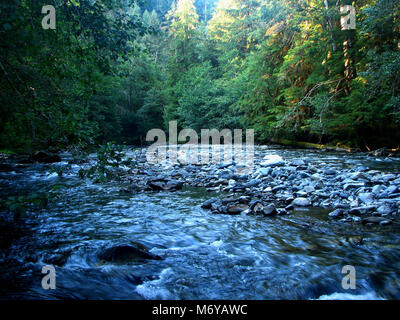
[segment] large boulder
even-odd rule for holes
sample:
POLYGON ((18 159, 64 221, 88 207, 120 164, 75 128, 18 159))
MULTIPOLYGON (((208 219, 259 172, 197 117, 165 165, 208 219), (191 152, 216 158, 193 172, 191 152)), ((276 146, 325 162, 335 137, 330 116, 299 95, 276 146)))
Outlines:
POLYGON ((31 159, 36 162, 43 163, 54 163, 61 162, 61 160, 62 160, 60 156, 56 154, 44 151, 39 151, 32 154, 31 159))
POLYGON ((149 252, 143 245, 137 244, 139 245, 120 245, 111 247, 106 249, 99 254, 99 259, 105 262, 120 263, 142 262, 148 260, 162 260, 162 258, 149 252))

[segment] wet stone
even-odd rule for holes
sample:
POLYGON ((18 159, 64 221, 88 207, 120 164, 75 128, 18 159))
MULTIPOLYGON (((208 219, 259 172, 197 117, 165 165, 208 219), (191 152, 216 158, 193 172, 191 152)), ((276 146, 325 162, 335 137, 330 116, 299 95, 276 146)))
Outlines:
POLYGON ((235 214, 240 214, 245 211, 249 209, 249 206, 244 204, 239 204, 237 205, 233 205, 228 207, 228 214, 237 215, 235 214))
POLYGON ((40 163, 54 163, 61 162, 61 158, 60 156, 56 154, 43 151, 39 151, 35 153, 31 156, 31 158, 32 160, 40 163))
POLYGON ((329 216, 330 218, 337 219, 342 218, 344 215, 344 211, 341 209, 336 209, 336 210, 330 213, 329 216))
POLYGON ((307 207, 312 205, 310 204, 312 204, 310 199, 302 197, 300 197, 295 199, 294 199, 292 203, 292 205, 300 207, 307 207))
POLYGON ((127 263, 136 261, 155 260, 162 260, 162 258, 156 255, 150 253, 144 246, 140 245, 135 246, 129 245, 119 245, 106 249, 102 252, 98 256, 100 260, 107 262, 120 263, 127 263))
POLYGON ((384 225, 388 225, 392 224, 392 221, 381 217, 370 217, 362 219, 363 224, 378 224, 383 226, 384 225))
POLYGON ((271 204, 269 205, 265 207, 264 206, 263 212, 264 216, 268 217, 277 215, 277 213, 278 213, 274 204, 271 204))

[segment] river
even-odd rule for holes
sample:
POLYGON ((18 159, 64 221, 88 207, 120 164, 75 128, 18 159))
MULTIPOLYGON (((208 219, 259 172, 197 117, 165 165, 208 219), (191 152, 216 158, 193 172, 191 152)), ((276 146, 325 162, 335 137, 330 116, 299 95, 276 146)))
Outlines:
MULTIPOLYGON (((0 195, 4 199, 11 195, 26 194, 57 185, 59 195, 45 210, 38 210, 15 222, 6 217, 8 213, 2 211, 0 245, 0 299, 327 299, 331 298, 358 299, 400 299, 400 228, 397 221, 388 227, 370 227, 352 223, 342 223, 328 218, 329 208, 297 208, 289 215, 267 218, 260 216, 213 214, 201 208, 203 202, 220 194, 200 188, 186 186, 180 191, 121 193, 120 188, 125 182, 113 182, 98 184, 78 178, 79 165, 74 165, 61 178, 50 172, 50 165, 42 164, 19 165, 10 171, 0 172, 0 195), (97 256, 105 248, 122 243, 144 245, 151 253, 163 259, 126 263, 101 262, 97 256), (41 285, 42 266, 54 263, 56 271, 56 290, 44 290, 41 285), (356 290, 345 290, 342 286, 342 269, 346 264, 356 268, 356 290)), ((400 170, 400 160, 370 158, 365 155, 290 149, 265 146, 256 148, 257 155, 272 151, 286 159, 303 159, 320 166, 327 164, 337 169, 362 166, 372 170, 398 174, 400 170)), ((71 159, 69 154, 63 154, 63 166, 71 159)))

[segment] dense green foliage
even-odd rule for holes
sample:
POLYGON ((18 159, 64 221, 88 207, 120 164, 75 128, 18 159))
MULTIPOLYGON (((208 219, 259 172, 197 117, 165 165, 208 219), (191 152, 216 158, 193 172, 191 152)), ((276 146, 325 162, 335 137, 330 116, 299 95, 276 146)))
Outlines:
POLYGON ((118 146, 110 142, 100 147, 97 153, 97 160, 96 164, 88 168, 83 168, 79 171, 79 175, 82 179, 87 177, 92 179, 95 183, 101 182, 105 182, 111 180, 119 180, 121 173, 117 171, 121 166, 126 165, 131 165, 135 164, 130 159, 126 160, 122 160, 125 156, 122 146, 118 146))
POLYGON ((341 0, 152 0, 145 1, 95 0, 48 1, 15 0, 0 4, 0 75, 0 148, 25 148, 81 146, 113 140, 120 143, 143 144, 148 130, 167 127, 169 121, 178 120, 180 128, 254 128, 260 141, 281 138, 322 143, 345 143, 365 149, 383 146, 398 147, 400 137, 400 0, 361 0, 356 2, 341 0), (357 16, 356 30, 342 30, 340 22, 340 5, 355 4, 357 16), (57 12, 57 30, 43 30, 41 8, 47 4, 55 5, 57 12))
POLYGON ((135 49, 135 41, 145 30, 140 15, 133 5, 133 1, 119 1, 115 0, 99 1, 52 1, 56 9, 57 30, 43 30, 41 22, 45 15, 40 12, 47 1, 27 0, 14 0, 1 3, 0 40, 0 71, 2 75, 0 85, 1 145, 14 147, 47 146, 61 147, 78 144, 83 145, 92 144, 98 139, 109 139, 120 136, 122 129, 121 118, 124 113, 132 114, 126 92, 132 80, 131 72, 135 49))

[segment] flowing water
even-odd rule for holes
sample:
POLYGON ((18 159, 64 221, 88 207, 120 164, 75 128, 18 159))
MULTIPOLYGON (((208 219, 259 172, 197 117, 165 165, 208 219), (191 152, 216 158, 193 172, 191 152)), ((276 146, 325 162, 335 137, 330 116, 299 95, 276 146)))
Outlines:
MULTIPOLYGON (((400 229, 397 223, 387 227, 366 227, 332 221, 327 218, 328 210, 312 209, 295 212, 291 215, 273 218, 246 216, 216 215, 200 208, 203 202, 215 195, 202 189, 187 188, 177 192, 121 194, 119 183, 95 184, 77 177, 78 166, 62 178, 49 172, 49 165, 25 165, 13 172, 0 172, 1 197, 24 194, 59 184, 59 197, 50 203, 49 207, 12 224, 3 222, 0 226, 0 298, 5 299, 299 299, 347 298, 400 299, 400 229), (129 264, 103 263, 96 257, 106 247, 121 243, 141 243, 163 259, 129 264), (42 267, 52 260, 56 266, 56 290, 44 290, 41 285, 42 267), (357 290, 342 289, 342 268, 345 264, 356 267, 357 290)), ((400 161, 370 159, 363 155, 328 153, 317 151, 277 149, 277 153, 287 159, 298 158, 345 167, 363 165, 373 169, 399 173, 400 161)), ((266 146, 256 150, 262 153, 266 146)))

